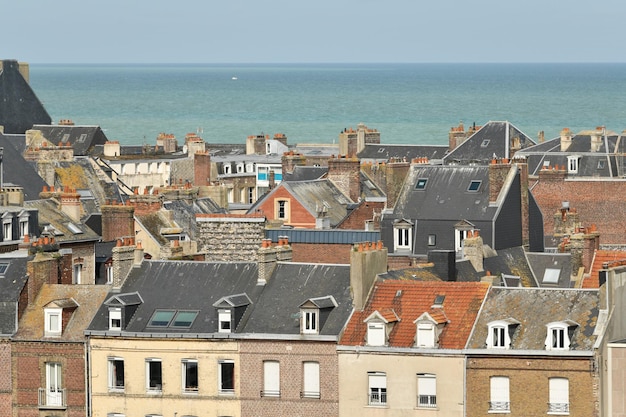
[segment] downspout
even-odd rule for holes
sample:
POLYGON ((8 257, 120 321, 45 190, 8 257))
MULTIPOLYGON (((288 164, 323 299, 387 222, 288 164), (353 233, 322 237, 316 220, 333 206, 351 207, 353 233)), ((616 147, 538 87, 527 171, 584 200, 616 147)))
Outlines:
POLYGON ((467 409, 467 358, 467 354, 464 355, 463 383, 463 411, 462 416, 466 417, 467 409))
POLYGON ((510 160, 510 151, 509 147, 510 135, 510 126, 508 121, 506 121, 506 123, 505 128, 506 126, 505 133, 505 155, 504 157, 510 160))
POLYGON ((87 336, 85 347, 85 396, 86 416, 89 417, 92 415, 91 402, 91 383, 90 385, 91 380, 90 363, 91 363, 90 356, 90 338, 91 337, 87 336))

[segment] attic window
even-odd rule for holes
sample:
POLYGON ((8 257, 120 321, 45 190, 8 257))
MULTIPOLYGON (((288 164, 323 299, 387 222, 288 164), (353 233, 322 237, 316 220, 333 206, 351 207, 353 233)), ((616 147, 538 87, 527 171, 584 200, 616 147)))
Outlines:
POLYGON ((302 321, 301 326, 302 333, 317 334, 319 325, 318 321, 319 315, 319 310, 307 308, 301 310, 301 317, 302 321))
POLYGON ((6 272, 8 268, 9 264, 8 262, 0 262, 0 275, 2 275, 3 276, 6 272))
POLYGON ((469 192, 478 192, 482 183, 482 181, 478 180, 472 180, 467 190, 469 192))
POLYGON ((122 317, 121 308, 117 307, 112 307, 110 308, 109 309, 109 330, 122 330, 122 317))
POLYGON ((441 306, 443 303, 445 299, 445 295, 437 295, 434 302, 434 305, 441 306))
POLYGON ((563 322, 554 322, 547 324, 547 336, 545 342, 546 350, 569 350, 571 341, 572 334, 577 324, 568 320, 563 322))
POLYGON ((187 328, 191 327, 198 313, 197 311, 178 311, 173 320, 170 326, 172 327, 187 328))
POLYGON ((427 180, 429 179, 425 178, 421 178, 419 179, 418 179, 416 184, 415 189, 422 190, 426 188, 427 180))
POLYGON ((218 319, 219 325, 218 332, 223 333, 230 333, 231 331, 231 310, 229 309, 219 309, 218 312, 218 319))
POLYGON ((67 225, 68 228, 72 233, 77 234, 82 234, 83 232, 78 226, 71 222, 70 221, 67 225))
POLYGON ((603 160, 599 160, 598 162, 597 169, 604 169, 605 167, 605 161, 603 160))
POLYGON ((170 323, 176 312, 172 310, 156 310, 149 322, 148 326, 157 327, 167 327, 170 323))
POLYGON ((490 143, 490 139, 486 139, 482 141, 481 146, 482 148, 486 148, 489 144, 490 143))
POLYGON ((543 279, 543 283, 557 284, 559 280, 560 273, 561 269, 551 268, 546 268, 544 272, 543 279))

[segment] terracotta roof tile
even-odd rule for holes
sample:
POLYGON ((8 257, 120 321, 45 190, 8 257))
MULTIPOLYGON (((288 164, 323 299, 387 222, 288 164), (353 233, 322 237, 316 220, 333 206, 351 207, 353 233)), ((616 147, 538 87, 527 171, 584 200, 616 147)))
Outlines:
POLYGON ((606 263, 610 264, 621 261, 626 261, 626 251, 610 250, 597 250, 594 255, 594 258, 591 270, 589 276, 584 278, 582 285, 583 288, 599 288, 599 270, 603 269, 603 264, 606 263))
POLYGON ((464 348, 473 327, 476 317, 489 288, 489 284, 473 282, 432 282, 387 280, 377 282, 364 309, 354 313, 346 327, 340 345, 362 346, 366 344, 366 325, 363 321, 374 312, 392 308, 400 320, 393 324, 393 328, 389 336, 389 347, 411 347, 415 345, 416 326, 414 321, 427 311, 436 321, 448 321, 439 337, 439 347, 445 349, 460 349, 464 348), (432 308, 437 296, 445 296, 442 308, 432 308))

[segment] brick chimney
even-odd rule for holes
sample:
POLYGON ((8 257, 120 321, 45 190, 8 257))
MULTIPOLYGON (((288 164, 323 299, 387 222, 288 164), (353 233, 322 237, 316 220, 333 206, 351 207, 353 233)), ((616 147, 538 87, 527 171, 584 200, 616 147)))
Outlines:
POLYGON ((210 185, 210 181, 211 163, 210 155, 208 151, 202 152, 196 152, 194 155, 194 186, 206 186, 210 185))
POLYGON ((135 263, 135 253, 136 247, 134 242, 134 238, 126 237, 117 240, 117 244, 112 250, 113 287, 115 289, 120 289, 135 263))
POLYGON ((295 166, 306 166, 306 157, 299 153, 292 151, 288 151, 290 152, 285 152, 281 158, 282 173, 293 173, 295 166))
POLYGON ((388 253, 387 248, 383 247, 382 240, 376 243, 368 242, 362 242, 354 245, 350 254, 350 284, 353 301, 353 306, 355 310, 362 310, 377 275, 387 271, 387 263, 388 253))
POLYGON ((571 132, 569 128, 564 128, 560 133, 560 148, 561 152, 566 152, 570 145, 572 140, 572 136, 571 132))
POLYGON ((73 188, 65 186, 60 196, 61 206, 61 210, 67 215, 75 222, 80 222, 81 218, 81 213, 80 194, 73 188))
POLYGON ((340 191, 354 202, 358 201, 361 195, 360 184, 360 161, 356 158, 351 158, 339 157, 337 158, 332 158, 328 160, 328 173, 327 177, 340 191))
POLYGON ((507 178, 511 169, 511 165, 509 164, 507 159, 502 159, 498 160, 493 160, 489 167, 489 202, 496 202, 503 187, 506 182, 507 178))
POLYGON ((42 246, 34 243, 35 246, 31 247, 36 251, 35 257, 27 263, 27 273, 29 278, 27 282, 28 302, 29 305, 34 302, 43 284, 59 284, 59 258, 50 252, 42 251, 41 252, 42 246))
POLYGON ((483 261, 484 257, 483 250, 483 238, 479 235, 479 231, 476 229, 472 231, 469 231, 466 237, 463 242, 463 254, 464 258, 468 259, 476 271, 480 272, 484 270, 483 261))
POLYGON ((449 134, 449 147, 448 151, 451 152, 457 147, 464 142, 467 137, 465 131, 463 122, 461 121, 457 127, 451 127, 449 134))
POLYGON ((127 206, 119 204, 112 204, 108 203, 101 206, 102 220, 102 241, 109 242, 124 236, 135 236, 134 221, 134 216, 135 208, 132 206, 127 206))

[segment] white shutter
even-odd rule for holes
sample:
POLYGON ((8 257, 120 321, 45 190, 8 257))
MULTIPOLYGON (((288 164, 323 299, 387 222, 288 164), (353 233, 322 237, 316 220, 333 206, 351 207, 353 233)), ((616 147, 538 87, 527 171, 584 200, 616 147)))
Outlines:
POLYGON ((490 380, 491 402, 509 402, 509 377, 491 377, 490 380))
POLYGON ((436 379, 435 375, 431 374, 425 374, 421 375, 418 375, 418 395, 425 395, 436 396, 436 379))
POLYGON ((386 374, 384 373, 370 373, 369 376, 369 381, 370 389, 373 388, 382 388, 386 389, 386 374))
POLYGON ((420 347, 435 347, 434 327, 432 323, 418 323, 417 346, 420 347))
POLYGON ((368 323, 367 343, 371 346, 385 346, 385 331, 383 323, 378 322, 376 323, 368 323))
POLYGON ((306 396, 312 396, 320 394, 320 376, 319 363, 315 362, 304 362, 304 385, 303 390, 306 396))
POLYGON ((553 404, 569 404, 569 384, 568 379, 564 378, 549 378, 549 402, 553 404))
POLYGON ((279 362, 275 361, 264 361, 264 391, 269 394, 279 395, 280 391, 280 371, 279 362))

